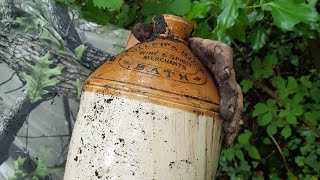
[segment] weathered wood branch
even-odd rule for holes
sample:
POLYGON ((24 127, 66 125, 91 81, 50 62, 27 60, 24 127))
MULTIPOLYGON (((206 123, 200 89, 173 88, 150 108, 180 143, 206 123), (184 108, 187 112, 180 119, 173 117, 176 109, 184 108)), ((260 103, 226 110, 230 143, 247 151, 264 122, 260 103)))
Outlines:
MULTIPOLYGON (((83 44, 79 34, 75 28, 73 16, 72 19, 69 15, 69 13, 68 8, 64 5, 58 3, 54 3, 53 5, 52 3, 52 14, 53 24, 56 30, 63 39, 67 46, 71 51, 71 52, 75 53, 75 49, 82 44, 83 44)), ((94 70, 95 69, 108 60, 113 59, 113 55, 112 55, 90 45, 91 44, 86 44, 87 47, 83 54, 81 58, 81 63, 86 67, 92 70, 94 70)))
POLYGON ((0 122, 0 140, 1 144, 0 149, 0 164, 1 164, 5 161, 6 161, 9 155, 8 151, 15 138, 15 136, 20 129, 23 125, 31 111, 38 106, 41 102, 33 103, 31 104, 24 98, 18 100, 15 106, 9 111, 8 115, 4 116, 3 120, 1 121, 0 122))
MULTIPOLYGON (((17 72, 27 72, 26 62, 34 65, 35 56, 43 56, 49 51, 51 55, 49 59, 53 60, 55 65, 61 64, 64 68, 62 74, 58 78, 61 82, 55 87, 58 94, 66 95, 71 98, 76 99, 77 91, 75 83, 77 79, 83 81, 90 72, 90 70, 82 66, 77 60, 75 56, 66 53, 54 51, 49 47, 48 47, 40 41, 27 36, 23 37, 11 37, 10 33, 4 32, 0 32, 0 60, 6 63, 12 69, 17 72)), ((94 60, 94 56, 91 58, 94 60)))
MULTIPOLYGON (((56 86, 49 89, 50 93, 45 96, 47 97, 51 97, 57 94, 65 96, 77 100, 77 91, 76 82, 77 80, 84 81, 91 71, 114 56, 110 54, 88 45, 80 61, 77 58, 73 53, 76 47, 78 47, 82 43, 72 21, 69 16, 68 11, 64 6, 51 4, 50 10, 54 10, 50 13, 53 15, 59 14, 59 16, 52 16, 54 20, 53 22, 52 19, 46 21, 51 23, 60 36, 69 51, 63 51, 53 48, 36 37, 25 34, 24 36, 16 35, 11 31, 14 26, 7 26, 0 22, 0 62, 6 63, 12 70, 16 71, 18 75, 22 72, 28 72, 29 69, 27 68, 26 63, 33 64, 35 63, 35 56, 44 56, 47 52, 51 53, 49 59, 53 61, 55 65, 59 65, 64 67, 61 75, 57 77, 60 81, 56 86)), ((46 99, 31 104, 28 100, 24 99, 18 101, 16 105, 11 109, 9 114, 4 117, 0 125, 0 165, 8 158, 8 151, 16 135, 26 120, 31 111, 46 99)), ((29 13, 13 6, 12 6, 11 17, 23 14, 25 15, 29 13)))

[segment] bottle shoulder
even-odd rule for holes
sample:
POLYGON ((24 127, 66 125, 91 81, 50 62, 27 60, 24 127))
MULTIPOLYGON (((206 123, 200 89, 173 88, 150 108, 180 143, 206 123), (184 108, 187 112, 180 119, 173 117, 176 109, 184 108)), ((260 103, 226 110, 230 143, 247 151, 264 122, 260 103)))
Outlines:
POLYGON ((159 98, 169 99, 166 97, 176 98, 177 101, 181 101, 181 99, 185 99, 185 101, 192 101, 200 104, 204 102, 210 104, 211 104, 209 109, 215 109, 217 112, 219 101, 219 97, 216 85, 210 74, 206 70, 204 66, 200 62, 192 53, 186 44, 164 39, 155 39, 155 40, 138 44, 121 53, 113 60, 103 65, 90 75, 86 81, 87 84, 104 87, 109 85, 127 87, 127 90, 133 90, 135 94, 142 90, 144 94, 152 92, 155 98, 158 94, 159 98))

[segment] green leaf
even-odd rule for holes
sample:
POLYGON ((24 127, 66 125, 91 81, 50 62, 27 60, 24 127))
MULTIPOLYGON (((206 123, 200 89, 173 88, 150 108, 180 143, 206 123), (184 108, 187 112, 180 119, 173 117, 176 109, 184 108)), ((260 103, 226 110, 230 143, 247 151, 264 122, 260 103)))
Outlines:
POLYGON ((239 84, 243 87, 242 88, 243 93, 249 92, 247 91, 253 87, 253 81, 245 79, 239 84))
POLYGON ((291 136, 291 129, 290 125, 286 125, 281 132, 281 135, 286 139, 291 136))
POLYGON ((296 90, 296 89, 298 86, 296 79, 290 76, 289 75, 288 80, 287 89, 292 90, 296 90))
POLYGON ((262 10, 254 9, 253 11, 248 14, 247 15, 248 22, 250 25, 256 23, 254 22, 261 21, 263 19, 264 15, 263 11, 262 10))
POLYGON ((260 159, 261 159, 260 153, 259 152, 255 146, 251 145, 248 147, 248 153, 251 158, 259 160, 260 159))
POLYGON ((304 115, 304 116, 308 121, 315 122, 319 119, 320 119, 320 113, 315 111, 311 112, 306 112, 304 115))
POLYGON ((310 77, 311 76, 303 76, 299 78, 300 82, 306 87, 308 88, 312 88, 312 84, 310 80, 309 81, 310 77))
POLYGON ((82 8, 81 11, 81 17, 90 21, 100 24, 105 24, 107 23, 109 19, 106 12, 102 9, 98 8, 95 7, 92 1, 93 0, 88 0, 82 8))
POLYGON ((244 155, 241 149, 236 149, 235 152, 236 157, 240 160, 243 161, 244 159, 244 155))
POLYGON ((54 86, 61 81, 57 80, 57 76, 61 74, 61 69, 62 71, 63 67, 59 65, 54 68, 50 68, 48 67, 53 65, 53 61, 49 61, 49 54, 48 52, 45 56, 41 57, 36 57, 35 61, 35 65, 34 65, 27 63, 26 64, 30 71, 30 74, 22 73, 20 74, 22 79, 26 81, 27 91, 27 96, 30 102, 34 103, 35 102, 41 100, 43 95, 47 94, 49 92, 47 89, 54 86))
POLYGON ((268 36, 267 36, 265 28, 261 26, 257 26, 259 27, 254 28, 254 30, 250 33, 248 38, 250 43, 251 43, 251 47, 255 50, 258 50, 264 46, 267 40, 268 36))
POLYGON ((258 124, 261 126, 265 126, 269 124, 271 122, 272 118, 272 113, 271 112, 267 112, 267 113, 262 116, 262 117, 258 119, 258 124))
POLYGON ((286 81, 280 76, 278 76, 272 79, 272 85, 278 89, 284 89, 286 86, 286 81))
POLYGON ((302 3, 296 3, 295 1, 291 0, 276 0, 265 4, 266 7, 270 8, 273 19, 274 19, 275 25, 284 30, 292 30, 295 25, 301 22, 307 24, 311 22, 315 22, 319 20, 319 16, 314 7, 307 6, 306 4, 302 3))
POLYGON ((36 177, 43 178, 48 175, 50 174, 50 170, 47 166, 44 159, 41 156, 36 158, 38 159, 37 163, 37 167, 34 173, 36 177))
POLYGON ((296 125, 297 124, 297 120, 296 116, 295 116, 290 113, 288 114, 286 119, 289 124, 291 124, 296 125))
POLYGON ((162 1, 149 2, 145 2, 142 9, 141 8, 141 13, 146 16, 160 14, 173 14, 181 16, 187 14, 190 9, 192 4, 190 0, 160 0, 162 1))
POLYGON ((201 22, 196 28, 194 34, 195 37, 208 38, 209 32, 209 26, 207 21, 203 21, 205 22, 201 22))
POLYGON ((309 152, 313 150, 311 145, 310 144, 306 144, 305 146, 300 147, 300 151, 302 155, 306 156, 309 152))
POLYGON ((254 107, 254 110, 252 114, 254 118, 255 117, 258 116, 267 112, 268 110, 267 106, 265 104, 261 103, 257 103, 254 107))
POLYGON ((288 144, 288 148, 291 150, 297 149, 300 145, 301 141, 302 143, 301 139, 297 138, 290 140, 288 144))
POLYGON ((315 142, 317 135, 313 132, 310 130, 305 130, 307 131, 303 131, 302 130, 301 135, 306 137, 306 139, 307 143, 312 144, 315 142))
POLYGON ((268 99, 266 103, 267 106, 271 109, 277 110, 276 101, 272 99, 268 99))
POLYGON ((26 160, 26 158, 22 158, 20 155, 14 162, 14 165, 15 169, 20 169, 22 167, 26 160))
MULTIPOLYGON (((278 89, 278 91, 280 98, 285 99, 287 99, 289 95, 299 91, 297 80, 293 77, 289 76, 287 81, 281 77, 280 76, 275 78, 272 81, 272 85, 278 89)), ((299 103, 301 102, 303 97, 306 93, 306 91, 303 91, 298 94, 295 95, 293 101, 294 99, 293 103, 299 102, 299 103)), ((291 97, 290 99, 292 99, 291 97)))
POLYGON ((169 7, 169 11, 174 14, 177 15, 182 16, 188 13, 190 9, 192 4, 190 0, 174 0, 170 5, 169 7))
MULTIPOLYGON (((300 104, 302 104, 304 100, 304 96, 309 92, 307 92, 303 89, 299 88, 294 91, 298 91, 299 92, 295 93, 292 99, 292 102, 289 103, 293 105, 293 108, 291 109, 298 109, 299 111, 299 113, 303 113, 303 109, 304 109, 302 105, 300 104)), ((293 113, 297 116, 301 115, 302 114, 297 115, 295 114, 297 113, 293 113)))
POLYGON ((224 154, 228 161, 230 161, 234 158, 235 154, 235 152, 234 148, 229 148, 224 150, 224 154))
POLYGON ((272 136, 277 133, 277 127, 275 123, 272 123, 268 125, 267 130, 267 134, 271 136, 272 136))
POLYGON ((277 56, 273 55, 267 55, 267 57, 266 55, 264 59, 265 63, 265 64, 270 65, 274 65, 278 63, 278 59, 277 56))
POLYGON ((241 42, 246 42, 246 36, 245 27, 243 23, 239 21, 237 21, 232 28, 231 26, 227 31, 227 33, 233 38, 231 39, 236 39, 240 41, 241 42))
POLYGON ((77 97, 79 100, 82 92, 83 82, 82 82, 78 79, 76 81, 77 93, 77 97))
POLYGON ((269 78, 273 73, 273 67, 276 63, 277 65, 278 60, 277 56, 273 55, 268 55, 264 58, 263 62, 257 57, 252 61, 251 65, 254 72, 254 76, 256 79, 265 78, 269 78))
MULTIPOLYGON (((240 161, 240 171, 245 172, 250 172, 251 167, 248 163, 247 161, 240 161)), ((237 179, 235 176, 234 178, 230 178, 233 179, 237 179)))
POLYGON ((150 15, 161 14, 169 13, 168 7, 172 1, 172 0, 160 0, 162 1, 149 2, 145 2, 141 10, 141 13, 146 16, 150 15))
POLYGON ((304 166, 304 157, 302 156, 296 156, 295 159, 295 163, 299 166, 301 167, 304 166))
POLYGON ((294 55, 292 55, 291 58, 290 62, 295 66, 298 67, 299 65, 299 60, 298 56, 294 55))
POLYGON ((294 124, 293 125, 297 124, 296 116, 293 115, 290 111, 286 109, 287 110, 283 110, 281 112, 280 110, 279 117, 282 118, 286 117, 286 121, 290 124, 294 124))
POLYGON ((287 121, 286 121, 282 119, 277 119, 279 120, 275 121, 275 123, 277 127, 281 128, 288 124, 287 121))
POLYGON ((221 2, 222 12, 218 15, 217 20, 217 25, 214 31, 214 34, 217 40, 224 40, 226 35, 225 36, 225 32, 226 30, 234 25, 238 16, 238 6, 236 0, 222 0, 221 2))
POLYGON ((23 169, 24 163, 25 165, 26 158, 22 158, 21 156, 17 156, 19 157, 15 160, 14 161, 14 175, 11 177, 9 177, 9 180, 16 180, 25 179, 29 176, 28 175, 23 169))
POLYGON ((15 25, 16 27, 14 29, 13 36, 15 36, 19 34, 23 36, 26 34, 32 35, 35 36, 39 36, 43 28, 42 27, 47 23, 41 19, 33 15, 32 16, 22 17, 17 17, 15 21, 15 25))
POLYGON ((41 155, 36 158, 37 160, 37 167, 33 173, 35 177, 40 178, 38 179, 43 179, 53 171, 54 169, 48 167, 47 164, 47 160, 48 160, 50 155, 52 152, 52 150, 50 149, 46 149, 41 155))
POLYGON ((83 44, 82 44, 75 49, 75 54, 78 60, 82 60, 81 59, 83 53, 87 48, 88 47, 83 44))
POLYGON ((270 138, 266 137, 263 139, 263 143, 267 145, 273 144, 272 143, 271 141, 270 138))
POLYGON ((243 133, 238 136, 238 142, 243 145, 245 145, 250 144, 249 140, 252 134, 250 131, 246 130, 245 129, 244 133, 243 133))
POLYGON ((124 3, 124 1, 122 0, 93 0, 93 4, 99 8, 106 9, 106 8, 111 11, 118 10, 121 8, 124 3))
POLYGON ((303 114, 304 110, 302 105, 298 104, 292 104, 293 106, 290 111, 292 115, 297 116, 301 116, 303 114))
POLYGON ((310 90, 310 92, 312 99, 316 101, 316 102, 320 102, 320 95, 319 91, 320 93, 320 88, 314 88, 310 90))
POLYGON ((213 2, 201 2, 195 1, 193 4, 192 8, 191 9, 188 13, 186 17, 188 20, 192 20, 196 18, 203 18, 207 15, 206 14, 210 8, 210 7, 212 3, 213 2))
POLYGON ((121 27, 125 27, 134 22, 136 18, 136 10, 139 8, 137 7, 139 6, 135 5, 131 8, 126 4, 124 4, 121 9, 120 13, 116 16, 116 21, 118 26, 121 27))

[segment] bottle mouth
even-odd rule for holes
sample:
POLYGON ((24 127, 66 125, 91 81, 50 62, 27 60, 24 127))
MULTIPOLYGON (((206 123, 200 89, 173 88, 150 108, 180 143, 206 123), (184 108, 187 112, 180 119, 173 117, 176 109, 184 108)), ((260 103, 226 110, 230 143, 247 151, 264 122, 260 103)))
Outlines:
POLYGON ((164 14, 160 15, 154 16, 152 20, 154 28, 154 34, 157 35, 165 35, 169 36, 171 35, 182 39, 186 39, 190 37, 192 32, 193 32, 193 25, 188 21, 181 17, 173 15, 167 14, 164 14))

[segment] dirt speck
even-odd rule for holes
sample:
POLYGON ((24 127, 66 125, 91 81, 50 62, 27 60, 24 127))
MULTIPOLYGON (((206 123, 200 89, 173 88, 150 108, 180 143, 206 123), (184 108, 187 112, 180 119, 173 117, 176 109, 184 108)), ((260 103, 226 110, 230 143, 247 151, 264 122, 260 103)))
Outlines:
POLYGON ((99 174, 97 170, 95 172, 95 177, 96 175, 99 179, 103 177, 100 175, 99 174))

